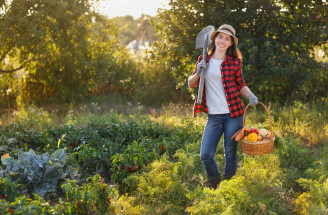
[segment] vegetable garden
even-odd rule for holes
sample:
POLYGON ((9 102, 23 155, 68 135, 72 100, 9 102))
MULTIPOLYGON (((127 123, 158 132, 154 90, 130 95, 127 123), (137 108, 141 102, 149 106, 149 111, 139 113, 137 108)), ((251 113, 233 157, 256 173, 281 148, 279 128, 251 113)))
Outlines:
MULTIPOLYGON (((156 116, 144 113, 120 114, 114 111, 103 113, 71 111, 68 115, 62 116, 59 124, 48 111, 33 107, 24 111, 26 117, 22 117, 23 110, 17 114, 13 124, 1 128, 0 210, 1 214, 222 214, 327 214, 328 204, 328 180, 327 113, 320 112, 320 108, 301 105, 295 105, 288 109, 271 108, 274 129, 276 134, 275 149, 273 153, 261 156, 249 156, 238 152, 239 164, 237 175, 228 181, 223 181, 216 190, 205 187, 206 177, 199 153, 202 131, 205 121, 205 115, 195 120, 171 107, 156 116), (286 113, 290 114, 288 118, 283 118, 286 113), (320 113, 321 119, 314 120, 320 113)), ((247 124, 268 128, 266 113, 257 108, 247 115, 247 124)), ((218 147, 216 157, 221 173, 224 166, 222 141, 218 147)))

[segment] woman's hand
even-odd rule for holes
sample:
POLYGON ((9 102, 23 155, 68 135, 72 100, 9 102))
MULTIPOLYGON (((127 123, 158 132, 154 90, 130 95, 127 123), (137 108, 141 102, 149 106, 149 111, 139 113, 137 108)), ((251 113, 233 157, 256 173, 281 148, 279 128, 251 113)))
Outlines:
POLYGON ((196 72, 195 74, 189 77, 188 80, 188 84, 189 88, 193 88, 197 86, 200 76, 200 74, 199 76, 196 72))
POLYGON ((189 88, 193 88, 197 86, 200 76, 200 75, 202 68, 207 68, 207 64, 205 60, 201 60, 196 66, 196 73, 188 78, 188 84, 189 88))
POLYGON ((251 106, 255 106, 258 102, 258 98, 252 93, 248 96, 249 101, 249 105, 251 106))
POLYGON ((197 66, 197 70, 196 74, 199 75, 200 75, 202 68, 206 69, 207 68, 207 64, 205 60, 203 59, 204 60, 200 60, 202 61, 198 63, 197 66))
POLYGON ((240 92, 241 94, 249 99, 249 104, 250 106, 254 106, 258 103, 258 99, 250 90, 247 86, 243 86, 245 87, 241 88, 240 92))

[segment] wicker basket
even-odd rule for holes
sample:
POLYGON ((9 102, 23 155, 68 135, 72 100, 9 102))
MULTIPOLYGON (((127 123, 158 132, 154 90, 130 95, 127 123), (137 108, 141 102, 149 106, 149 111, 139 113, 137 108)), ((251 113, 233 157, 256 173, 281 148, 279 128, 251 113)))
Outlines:
MULTIPOLYGON (((264 104, 260 102, 257 102, 260 104, 265 108, 268 114, 270 122, 271 138, 272 139, 265 139, 261 141, 256 141, 240 140, 241 144, 241 151, 246 154, 251 155, 262 155, 270 153, 273 151, 274 142, 275 138, 273 134, 272 125, 270 114, 268 110, 264 104)), ((249 104, 248 104, 245 110, 243 117, 243 126, 246 126, 244 125, 245 121, 245 115, 246 111, 249 106, 249 104)))

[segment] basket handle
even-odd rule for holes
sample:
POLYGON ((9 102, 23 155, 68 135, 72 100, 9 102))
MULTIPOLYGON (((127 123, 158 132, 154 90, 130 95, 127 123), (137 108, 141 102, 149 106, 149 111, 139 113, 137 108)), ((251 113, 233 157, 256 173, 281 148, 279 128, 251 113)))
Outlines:
MULTIPOLYGON (((258 103, 260 104, 265 108, 269 117, 270 127, 271 134, 271 138, 273 137, 273 133, 272 126, 271 117, 269 112, 267 108, 263 103, 259 102, 258 103)), ((246 107, 246 108, 243 115, 243 128, 245 125, 245 114, 247 109, 250 105, 248 104, 246 107)))

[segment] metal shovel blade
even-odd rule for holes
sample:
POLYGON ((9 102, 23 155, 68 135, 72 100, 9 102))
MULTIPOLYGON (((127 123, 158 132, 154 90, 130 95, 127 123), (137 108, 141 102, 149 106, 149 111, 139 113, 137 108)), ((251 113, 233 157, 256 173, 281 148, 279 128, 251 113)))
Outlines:
MULTIPOLYGON (((198 35, 196 38, 196 49, 200 49, 203 48, 203 57, 202 61, 205 61, 206 63, 207 55, 207 51, 210 41, 210 37, 211 33, 215 30, 214 26, 210 25, 210 26, 205 27, 198 35)), ((201 104, 205 80, 205 72, 207 68, 201 68, 199 84, 198 95, 197 100, 197 104, 201 104)))
POLYGON ((204 46, 205 40, 207 36, 210 41, 210 38, 209 38, 212 32, 215 31, 215 27, 211 25, 210 25, 206 27, 197 35, 196 40, 196 45, 195 49, 202 49, 204 46))

